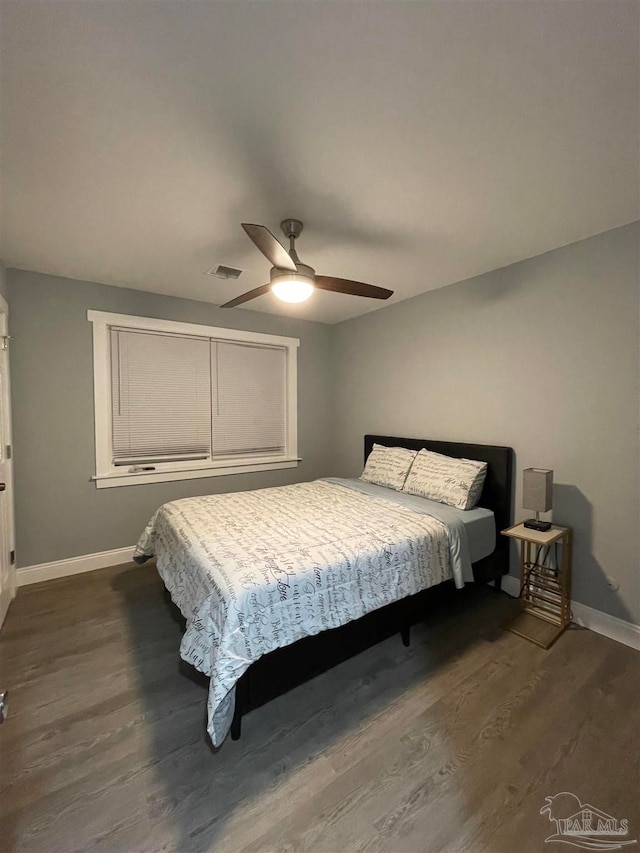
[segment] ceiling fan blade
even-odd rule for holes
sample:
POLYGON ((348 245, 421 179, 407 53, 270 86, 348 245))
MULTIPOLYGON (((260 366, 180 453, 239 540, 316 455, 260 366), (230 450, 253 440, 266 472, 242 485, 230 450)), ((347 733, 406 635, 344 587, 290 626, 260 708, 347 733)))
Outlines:
POLYGON ((267 293, 271 288, 271 284, 269 283, 258 287, 239 296, 220 306, 222 308, 228 308, 235 307, 243 303, 267 293))
POLYGON ((393 291, 388 289, 361 282, 332 277, 315 275, 315 286, 319 289, 345 294, 378 299, 388 299, 393 295, 393 291))
POLYGON ((269 260, 273 267, 288 270, 294 272, 298 271, 296 265, 287 251, 277 239, 265 226, 253 224, 242 223, 242 227, 256 246, 265 256, 269 260))

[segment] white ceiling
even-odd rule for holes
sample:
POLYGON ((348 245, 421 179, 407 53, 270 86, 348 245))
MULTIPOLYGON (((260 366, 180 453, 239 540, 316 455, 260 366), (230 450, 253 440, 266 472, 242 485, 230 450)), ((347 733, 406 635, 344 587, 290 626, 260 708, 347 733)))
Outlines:
MULTIPOLYGON (((218 303, 268 281, 268 264, 240 229, 240 221, 264 223, 279 236, 279 221, 290 215, 306 222, 298 253, 320 273, 358 279, 394 289, 392 302, 530 257, 638 218, 638 3, 625 0, 499 0, 382 2, 378 0, 223 2, 144 0, 16 0, 2 4, 2 255, 6 265, 218 303), (244 268, 239 282, 225 282, 202 274, 218 263, 244 268)), ((333 323, 385 305, 373 300, 317 292, 306 305, 289 307, 268 295, 245 307, 333 323)))

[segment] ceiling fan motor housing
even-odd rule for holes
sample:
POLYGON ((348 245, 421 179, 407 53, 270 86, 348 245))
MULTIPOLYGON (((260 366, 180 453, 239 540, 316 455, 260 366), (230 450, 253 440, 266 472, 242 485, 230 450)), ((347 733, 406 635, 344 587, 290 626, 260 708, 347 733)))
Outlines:
POLYGON ((315 270, 311 267, 296 260, 297 273, 292 273, 287 270, 279 269, 275 267, 271 268, 270 273, 270 279, 273 284, 276 278, 285 278, 290 281, 294 281, 298 280, 307 282, 309 279, 313 282, 315 275, 315 270))
POLYGON ((288 239, 292 238, 297 239, 300 235, 303 229, 303 223, 299 220, 291 218, 281 221, 281 228, 283 232, 288 239))

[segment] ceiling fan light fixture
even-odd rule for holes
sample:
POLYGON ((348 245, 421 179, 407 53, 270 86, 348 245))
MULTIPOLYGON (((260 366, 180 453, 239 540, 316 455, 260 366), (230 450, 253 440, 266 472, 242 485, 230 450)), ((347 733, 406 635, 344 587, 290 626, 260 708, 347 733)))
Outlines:
POLYGON ((314 290, 314 286, 312 280, 305 276, 293 274, 286 274, 272 278, 271 289, 275 296, 282 301, 289 303, 300 303, 305 301, 310 298, 314 290))

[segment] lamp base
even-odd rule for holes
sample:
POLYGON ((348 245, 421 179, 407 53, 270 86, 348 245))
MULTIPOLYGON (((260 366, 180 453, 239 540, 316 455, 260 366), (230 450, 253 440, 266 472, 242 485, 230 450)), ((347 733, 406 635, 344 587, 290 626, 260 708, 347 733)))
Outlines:
POLYGON ((542 521, 532 518, 524 521, 522 525, 526 528, 535 530, 539 532, 545 532, 551 529, 552 525, 551 522, 546 521, 542 521))

